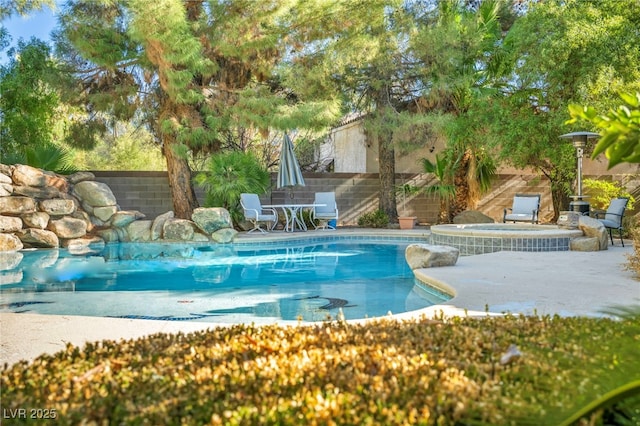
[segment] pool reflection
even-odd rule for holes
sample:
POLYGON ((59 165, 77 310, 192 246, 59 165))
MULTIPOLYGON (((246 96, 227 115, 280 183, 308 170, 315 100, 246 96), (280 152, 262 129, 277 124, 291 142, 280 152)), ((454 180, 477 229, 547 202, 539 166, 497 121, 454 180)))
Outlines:
POLYGON ((27 251, 0 258, 0 292, 3 311, 177 320, 240 322, 260 319, 320 321, 336 314, 340 308, 347 319, 372 317, 418 309, 447 299, 443 294, 428 298, 416 283, 404 257, 405 243, 369 243, 357 241, 266 247, 193 245, 187 244, 109 244, 99 252, 75 256, 65 250, 49 250, 27 251))

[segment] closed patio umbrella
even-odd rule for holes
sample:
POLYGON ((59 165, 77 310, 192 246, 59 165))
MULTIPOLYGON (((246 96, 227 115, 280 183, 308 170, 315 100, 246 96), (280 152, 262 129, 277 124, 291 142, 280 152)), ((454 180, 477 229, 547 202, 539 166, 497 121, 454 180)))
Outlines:
POLYGON ((277 188, 291 187, 296 186, 305 186, 305 184, 300 167, 294 152, 293 142, 285 132, 280 155, 280 163, 277 178, 277 188))

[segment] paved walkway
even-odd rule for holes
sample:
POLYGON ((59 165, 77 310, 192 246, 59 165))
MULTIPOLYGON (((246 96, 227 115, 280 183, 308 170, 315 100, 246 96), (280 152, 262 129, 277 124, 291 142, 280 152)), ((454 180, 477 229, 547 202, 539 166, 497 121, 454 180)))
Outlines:
MULTIPOLYGON (((484 314, 486 306, 493 313, 508 312, 541 315, 548 314, 594 316, 602 315, 602 310, 618 305, 640 305, 640 281, 636 280, 631 272, 624 270, 628 254, 634 252, 629 241, 624 249, 619 244, 601 252, 553 252, 543 253, 501 252, 476 256, 460 257, 456 266, 418 270, 417 274, 421 279, 454 292, 456 296, 447 303, 397 317, 404 318, 423 313, 429 316, 443 312, 447 315, 458 314, 484 314)), ((41 354, 62 350, 67 344, 82 345, 86 342, 107 339, 131 339, 159 332, 189 332, 211 328, 217 324, 68 316, 0 313, 0 369, 6 362, 10 365, 21 360, 32 360, 41 354)), ((337 235, 428 235, 428 231, 421 229, 411 231, 385 230, 361 231, 355 229, 334 231, 312 231, 306 234, 242 235, 242 241, 267 240, 275 237, 287 239, 313 235, 312 232, 333 232, 337 235)))
POLYGON ((573 316, 602 316, 604 310, 621 305, 640 305, 640 283, 631 271, 625 270, 627 255, 633 253, 633 248, 620 246, 619 241, 617 246, 610 246, 608 250, 596 252, 576 252, 572 251, 528 253, 524 252, 501 252, 472 256, 460 257, 456 265, 452 267, 423 269, 416 272, 418 277, 435 286, 442 286, 457 295, 444 306, 485 312, 488 306, 489 311, 497 313, 507 312, 527 314, 573 316))

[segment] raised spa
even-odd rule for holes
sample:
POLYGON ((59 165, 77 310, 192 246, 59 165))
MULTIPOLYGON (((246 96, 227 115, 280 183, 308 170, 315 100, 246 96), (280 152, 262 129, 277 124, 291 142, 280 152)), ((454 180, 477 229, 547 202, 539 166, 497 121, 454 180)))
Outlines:
POLYGON ((460 250, 460 255, 470 255, 488 253, 500 251, 520 251, 535 252, 558 251, 569 251, 570 239, 582 236, 582 231, 561 228, 555 225, 520 224, 504 223, 495 223, 491 224, 485 224, 435 225, 431 227, 430 244, 454 246, 460 250))

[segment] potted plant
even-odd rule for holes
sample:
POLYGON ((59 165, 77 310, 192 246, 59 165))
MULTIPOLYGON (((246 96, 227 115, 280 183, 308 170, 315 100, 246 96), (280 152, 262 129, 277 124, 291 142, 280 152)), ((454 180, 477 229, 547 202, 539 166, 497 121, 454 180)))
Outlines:
POLYGON ((397 189, 402 198, 402 215, 398 217, 399 224, 401 229, 413 229, 415 225, 417 220, 417 216, 409 216, 406 211, 406 199, 407 195, 414 194, 418 192, 419 188, 415 186, 405 183, 405 184, 398 186, 397 189))

